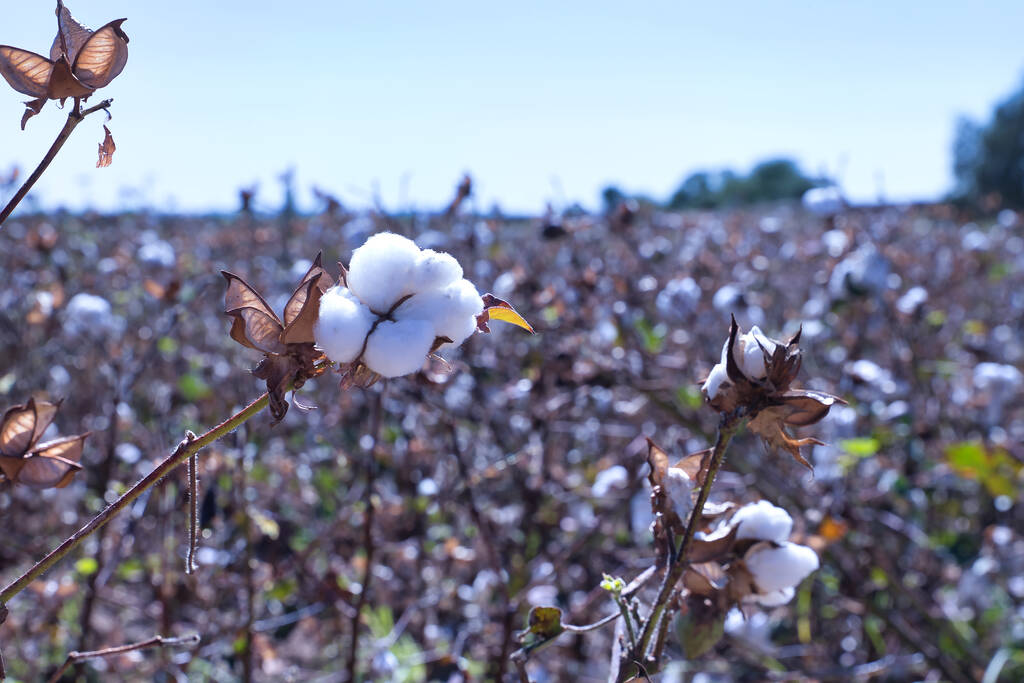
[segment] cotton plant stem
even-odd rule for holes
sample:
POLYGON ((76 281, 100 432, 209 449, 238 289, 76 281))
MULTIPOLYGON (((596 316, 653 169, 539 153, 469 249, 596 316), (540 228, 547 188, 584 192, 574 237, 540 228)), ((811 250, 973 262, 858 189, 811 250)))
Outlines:
POLYGON ((91 659, 114 656, 153 647, 188 646, 193 646, 199 643, 199 635, 192 635, 183 637, 171 637, 155 636, 144 641, 94 651, 80 652, 75 651, 70 653, 61 667, 49 679, 50 683, 56 683, 68 670, 79 662, 91 659))
POLYGON ((67 539, 17 579, 0 591, 0 606, 2 606, 78 546, 87 538, 109 522, 143 493, 180 465, 204 448, 230 433, 268 406, 268 394, 264 394, 249 405, 220 424, 198 437, 190 433, 164 461, 74 534, 67 539))
POLYGON ((696 503, 691 513, 680 544, 676 561, 669 567, 651 611, 643 626, 636 648, 626 650, 619 670, 624 672, 634 663, 642 663, 670 598, 687 566, 686 558, 696 532, 703 508, 708 499, 712 485, 722 464, 729 443, 742 425, 742 418, 730 415, 720 425, 703 484, 700 489, 696 503))
POLYGON ((80 107, 80 101, 76 98, 64 126, 51 146, 37 167, 15 194, 0 213, 0 227, 4 223, 47 169, 79 123, 86 117, 98 111, 107 110, 112 103, 113 99, 107 99, 92 107, 82 111, 80 107))

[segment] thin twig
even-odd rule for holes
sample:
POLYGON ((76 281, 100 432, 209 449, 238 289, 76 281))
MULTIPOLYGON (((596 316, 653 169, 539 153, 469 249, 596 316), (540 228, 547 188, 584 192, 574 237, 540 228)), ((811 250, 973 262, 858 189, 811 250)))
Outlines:
POLYGON ((198 568, 195 560, 198 535, 198 497, 197 456, 193 455, 188 461, 189 510, 189 539, 185 573, 190 575, 198 568))
POLYGON ((379 440, 383 409, 383 390, 375 394, 370 434, 372 438, 372 444, 365 463, 365 473, 366 483, 363 497, 365 506, 364 517, 363 542, 365 565, 359 596, 350 623, 352 633, 347 665, 348 681, 354 683, 358 678, 358 651, 362 611, 367 602, 373 567, 374 554, 373 529, 375 510, 373 499, 377 467, 376 458, 376 450, 379 440))
POLYGON ((80 107, 80 100, 76 98, 64 126, 38 166, 19 189, 0 213, 0 227, 4 223, 18 205, 24 198, 52 162, 73 131, 84 118, 95 112, 108 109, 112 103, 112 99, 104 100, 97 105, 83 111, 80 107))
MULTIPOLYGON (((268 406, 268 394, 264 394, 249 405, 220 424, 198 437, 184 439, 171 454, 152 471, 71 536, 0 592, 0 606, 7 602, 83 542, 87 538, 109 522, 144 492, 152 487, 168 474, 202 449, 230 433, 268 406)), ((325 366, 317 370, 319 375, 325 370, 325 366)))
POLYGON ((155 636, 147 640, 120 646, 85 652, 72 651, 61 666, 49 680, 49 683, 56 683, 68 669, 85 660, 113 656, 152 647, 189 646, 197 645, 200 641, 198 633, 182 637, 171 637, 155 636))

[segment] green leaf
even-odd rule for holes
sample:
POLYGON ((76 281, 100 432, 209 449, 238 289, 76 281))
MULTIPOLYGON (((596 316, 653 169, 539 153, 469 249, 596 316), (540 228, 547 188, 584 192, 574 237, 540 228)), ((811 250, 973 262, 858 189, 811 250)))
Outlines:
POLYGON ((209 397, 212 393, 212 390, 200 376, 194 373, 189 373, 184 375, 179 379, 178 388, 180 392, 187 402, 192 402, 209 397))
POLYGON ((681 614, 677 617, 675 626, 676 634, 686 659, 691 660, 698 658, 715 646, 724 634, 724 614, 707 618, 701 618, 692 613, 681 614))
POLYGON ((968 441, 950 445, 946 449, 946 457, 950 465, 960 476, 970 479, 980 479, 989 473, 990 469, 989 459, 984 445, 979 441, 968 441))
POLYGON ((94 574, 98 569, 98 562, 95 558, 87 557, 78 560, 75 564, 75 569, 80 575, 87 576, 94 574))
POLYGON ((842 450, 848 454, 860 458, 864 458, 869 457, 877 453, 881 445, 878 439, 871 437, 857 437, 839 441, 839 445, 842 450))

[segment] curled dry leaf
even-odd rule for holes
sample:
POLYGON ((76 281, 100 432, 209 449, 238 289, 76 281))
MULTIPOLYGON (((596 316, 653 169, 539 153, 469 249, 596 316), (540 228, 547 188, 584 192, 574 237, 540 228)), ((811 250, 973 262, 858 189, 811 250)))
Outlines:
POLYGON ((54 418, 60 404, 34 400, 30 398, 26 404, 14 406, 6 411, 0 424, 0 470, 6 478, 13 482, 40 489, 65 487, 81 467, 80 463, 84 442, 88 434, 58 438, 41 444, 37 443, 54 418))
POLYGON ((98 146, 98 158, 96 168, 104 168, 109 166, 112 162, 112 157, 116 149, 116 145, 108 128, 105 124, 103 127, 105 135, 103 140, 98 146))
POLYGON ((241 278, 227 271, 221 271, 228 284, 225 296, 225 313, 233 318, 230 336, 244 346, 263 352, 266 356, 252 373, 266 382, 271 412, 275 422, 282 420, 288 409, 288 403, 285 396, 289 388, 297 389, 314 374, 314 362, 323 355, 314 348, 313 328, 316 321, 321 295, 334 283, 322 266, 322 255, 318 255, 285 305, 283 322, 276 314, 263 297, 241 278))
POLYGON ((57 1, 58 32, 47 57, 26 50, 0 44, 0 72, 15 91, 36 98, 26 103, 27 108, 21 123, 23 130, 29 118, 39 113, 47 100, 86 99, 96 90, 107 85, 123 71, 127 61, 129 39, 120 26, 126 19, 113 20, 94 32, 74 19, 61 0, 57 1))

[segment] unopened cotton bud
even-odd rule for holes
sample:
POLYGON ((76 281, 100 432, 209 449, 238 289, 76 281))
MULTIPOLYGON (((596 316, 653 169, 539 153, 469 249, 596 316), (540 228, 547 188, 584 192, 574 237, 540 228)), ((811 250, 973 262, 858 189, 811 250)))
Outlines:
POLYGON ((762 594, 767 594, 795 586, 820 566, 817 554, 811 548, 793 543, 785 542, 776 547, 767 544, 751 548, 744 560, 745 564, 762 594))
POLYGON ((662 483, 666 494, 672 502, 674 510, 681 520, 685 523, 694 505, 692 494, 695 484, 685 471, 679 468, 670 467, 662 483))
POLYGON ((364 362, 370 369, 384 377, 397 377, 415 372, 421 368, 435 339, 434 328, 429 321, 413 319, 408 320, 388 321, 381 322, 369 337, 364 355, 364 362))
POLYGON ((320 302, 319 317, 313 329, 317 343, 330 359, 339 363, 347 363, 356 359, 372 326, 376 316, 346 288, 339 285, 329 289, 323 295, 320 302))
POLYGON ((764 500, 741 507, 734 515, 731 520, 731 525, 738 527, 736 539, 751 539, 769 541, 780 543, 787 541, 792 531, 793 521, 790 515, 783 509, 764 500))

